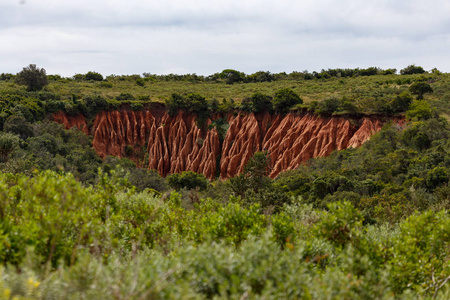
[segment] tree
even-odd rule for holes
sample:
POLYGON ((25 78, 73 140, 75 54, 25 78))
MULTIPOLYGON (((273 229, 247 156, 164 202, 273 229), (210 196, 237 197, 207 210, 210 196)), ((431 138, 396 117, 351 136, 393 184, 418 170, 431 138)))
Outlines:
POLYGON ((9 159, 10 154, 18 147, 19 143, 20 140, 18 136, 14 134, 6 132, 0 132, 0 162, 6 163, 9 159))
POLYGON ((279 90, 275 93, 275 94, 273 102, 275 111, 278 113, 287 113, 291 107, 297 104, 302 104, 303 102, 299 95, 295 93, 292 89, 288 88, 284 88, 279 90))
POLYGON ((27 67, 23 68, 23 70, 17 74, 16 79, 16 83, 20 85, 26 85, 29 92, 30 91, 37 91, 41 89, 48 84, 46 72, 45 68, 37 68, 35 64, 31 64, 27 67))
POLYGON ((400 69, 400 74, 403 75, 420 74, 425 73, 425 70, 420 66, 416 66, 413 64, 414 65, 409 65, 409 66, 401 70, 400 69))
POLYGON ((270 172, 269 165, 270 167, 270 156, 267 151, 262 152, 258 151, 253 155, 247 163, 242 174, 230 179, 230 185, 232 190, 238 195, 245 197, 246 192, 250 190, 254 191, 256 193, 270 186, 271 184, 271 180, 268 176, 270 172))
POLYGON ((90 71, 84 76, 85 80, 102 81, 103 81, 103 77, 100 73, 96 72, 90 71))
POLYGON ((5 132, 10 132, 20 136, 21 139, 25 140, 29 137, 33 136, 33 130, 31 125, 23 116, 17 115, 11 115, 6 120, 4 124, 3 129, 5 132))
POLYGON ((414 82, 409 88, 409 89, 413 94, 417 95, 417 99, 420 100, 422 100, 425 93, 432 93, 433 91, 433 90, 429 84, 425 82, 414 82))
POLYGON ((406 112, 406 115, 407 119, 412 120, 426 120, 431 118, 432 114, 432 110, 429 104, 426 100, 416 100, 410 105, 410 109, 406 112))
POLYGON ((178 190, 184 188, 191 190, 192 189, 198 188, 201 190, 205 190, 208 185, 208 181, 204 175, 196 173, 192 171, 183 171, 182 174, 175 173, 167 176, 167 181, 170 187, 178 190))
POLYGON ((251 98, 252 102, 252 108, 253 112, 258 113, 266 111, 270 111, 272 108, 272 97, 264 94, 260 92, 256 92, 258 93, 253 94, 251 98))
POLYGON ((219 75, 219 77, 224 79, 226 80, 226 84, 232 84, 236 82, 243 82, 245 79, 245 74, 241 72, 231 69, 224 69, 219 75))
POLYGON ((400 93, 398 96, 391 101, 391 108, 394 113, 406 111, 411 103, 413 99, 409 92, 405 92, 407 91, 400 93))

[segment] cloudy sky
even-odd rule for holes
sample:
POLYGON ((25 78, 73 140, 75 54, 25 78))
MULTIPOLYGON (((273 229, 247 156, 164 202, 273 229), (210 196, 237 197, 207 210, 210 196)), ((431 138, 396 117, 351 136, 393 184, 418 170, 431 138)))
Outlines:
POLYGON ((422 65, 427 71, 435 67, 442 71, 450 72, 450 0, 201 0, 0 0, 0 72, 16 73, 29 64, 33 63, 45 68, 48 74, 59 74, 65 77, 94 70, 103 74, 141 74, 145 72, 156 74, 176 73, 180 74, 193 73, 209 75, 227 68, 232 68, 249 74, 257 71, 284 72, 309 70, 314 71, 330 68, 363 68, 372 66, 400 69, 410 64, 422 65))

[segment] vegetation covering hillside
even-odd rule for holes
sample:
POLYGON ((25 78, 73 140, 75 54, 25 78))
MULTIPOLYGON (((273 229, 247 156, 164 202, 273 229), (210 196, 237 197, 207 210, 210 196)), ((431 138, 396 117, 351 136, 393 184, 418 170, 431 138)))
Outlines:
MULTIPOLYGON (((450 160, 449 125, 446 119, 450 100, 449 75, 435 70, 428 72, 417 66, 408 66, 397 75, 394 70, 365 69, 279 74, 260 72, 248 75, 230 69, 207 77, 188 75, 103 76, 94 72, 67 78, 43 75, 45 79, 30 87, 21 73, 0 75, 0 257, 1 263, 0 298, 102 298, 137 299, 170 298, 304 298, 369 299, 392 298, 450 298, 450 160), (138 169, 130 160, 111 157, 101 160, 91 146, 91 138, 74 129, 68 130, 47 120, 48 114, 61 110, 93 117, 96 112, 125 105, 131 109, 142 109, 151 101, 165 101, 169 110, 186 109, 198 114, 240 109, 249 111, 270 110, 281 114, 291 110, 307 110, 319 114, 368 114, 405 115, 405 126, 388 124, 360 148, 335 152, 327 158, 314 159, 298 169, 283 173, 274 179, 268 178, 268 153, 256 152, 242 174, 224 181, 208 181, 203 175, 187 172, 162 178, 153 170, 138 169)), ((226 124, 219 124, 226 131, 226 124)))

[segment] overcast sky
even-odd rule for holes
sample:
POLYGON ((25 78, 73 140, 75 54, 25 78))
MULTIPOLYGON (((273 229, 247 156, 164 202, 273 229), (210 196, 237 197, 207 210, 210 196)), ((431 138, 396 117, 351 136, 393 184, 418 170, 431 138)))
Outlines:
POLYGON ((258 71, 285 72, 309 70, 314 71, 330 68, 364 68, 372 66, 401 69, 410 64, 419 65, 429 70, 435 67, 442 71, 450 72, 450 0, 444 0, 200 0, 0 0, 0 72, 16 73, 29 64, 33 63, 45 68, 48 74, 59 74, 65 77, 94 70, 105 75, 114 74, 141 74, 146 71, 153 74, 186 73, 209 75, 227 68, 235 69, 249 74, 258 71))

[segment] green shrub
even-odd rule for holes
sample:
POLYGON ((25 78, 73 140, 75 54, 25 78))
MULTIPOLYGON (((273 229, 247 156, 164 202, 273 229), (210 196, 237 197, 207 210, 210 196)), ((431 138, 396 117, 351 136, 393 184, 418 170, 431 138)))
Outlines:
POLYGON ((276 243, 283 249, 287 246, 289 248, 293 248, 294 239, 296 238, 296 233, 293 221, 289 216, 282 212, 276 215, 271 218, 273 237, 276 243))
POLYGON ((424 100, 415 100, 411 105, 409 110, 406 113, 406 115, 407 119, 412 120, 426 120, 431 118, 432 114, 432 110, 428 102, 424 100))
POLYGON ((122 93, 117 96, 116 95, 116 100, 121 101, 130 100, 134 100, 135 98, 132 94, 128 93, 122 93))
POLYGON ((325 238, 338 247, 343 247, 350 243, 356 243, 362 233, 361 231, 363 218, 360 212, 349 202, 336 202, 328 204, 329 213, 324 213, 321 220, 316 225, 317 234, 325 238))
POLYGON ((184 188, 189 189, 193 189, 198 188, 201 190, 205 190, 209 182, 203 174, 198 174, 192 171, 184 171, 180 174, 177 173, 167 176, 167 181, 169 185, 173 188, 178 190, 184 188))
POLYGON ((413 100, 411 95, 407 92, 402 92, 402 93, 392 100, 390 105, 392 110, 394 113, 407 111, 410 105, 413 100))
POLYGON ((6 132, 10 132, 20 136, 20 138, 24 140, 28 138, 29 137, 33 136, 33 133, 31 124, 22 116, 17 115, 13 115, 9 117, 8 117, 5 122, 3 126, 4 131, 6 132))
POLYGON ((259 92, 256 93, 251 96, 252 107, 252 111, 256 113, 260 113, 266 111, 271 111, 272 109, 272 97, 263 94, 259 92))
POLYGON ((137 80, 135 81, 137 85, 142 87, 145 86, 145 80, 141 78, 137 78, 139 79, 135 79, 137 80))
POLYGON ((414 82, 409 88, 409 89, 413 94, 417 95, 417 99, 420 100, 422 100, 425 93, 432 93, 433 91, 433 90, 429 84, 425 82, 414 82))
POLYGON ((90 71, 84 75, 84 80, 101 81, 103 81, 103 75, 97 72, 90 71))
POLYGON ((302 104, 303 102, 299 95, 295 93, 292 89, 288 88, 284 88, 279 90, 275 93, 275 95, 273 100, 273 104, 275 112, 280 113, 287 113, 290 109, 292 107, 298 104, 302 104))
POLYGON ((16 83, 22 85, 26 85, 28 91, 37 91, 41 89, 48 84, 46 72, 45 68, 37 68, 35 64, 31 64, 27 67, 23 68, 23 70, 16 75, 15 79, 16 83))
POLYGON ((440 289, 444 287, 443 283, 448 280, 450 272, 450 264, 447 258, 450 253, 450 219, 447 213, 443 211, 436 213, 429 211, 422 214, 416 214, 410 217, 400 225, 400 233, 395 239, 392 246, 394 253, 389 258, 388 264, 392 269, 390 273, 392 287, 395 293, 400 293, 409 288, 419 291, 425 291, 430 295, 436 295, 440 289))
POLYGON ((6 132, 0 132, 0 163, 4 163, 8 162, 9 158, 9 157, 16 149, 19 145, 20 140, 18 136, 14 134, 6 132))
POLYGON ((417 66, 413 64, 408 66, 403 69, 400 70, 400 74, 402 75, 419 74, 425 73, 425 71, 421 66, 417 66))

